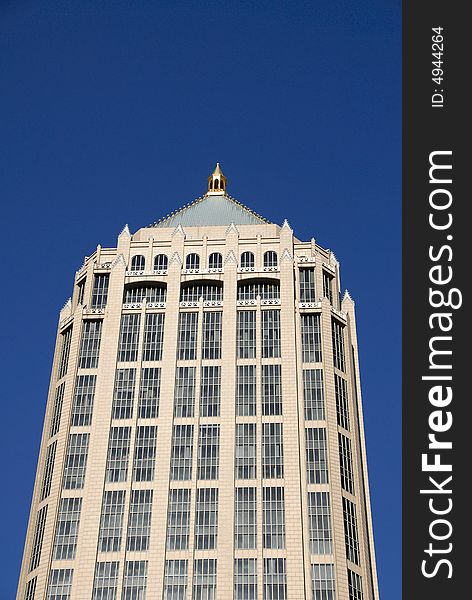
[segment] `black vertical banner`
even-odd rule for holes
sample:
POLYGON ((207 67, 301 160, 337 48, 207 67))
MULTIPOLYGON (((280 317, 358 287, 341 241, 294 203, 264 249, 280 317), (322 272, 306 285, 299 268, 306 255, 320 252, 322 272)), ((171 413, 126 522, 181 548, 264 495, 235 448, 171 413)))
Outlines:
POLYGON ((472 352, 469 298, 466 286, 472 272, 472 220, 468 215, 472 206, 471 121, 469 91, 472 87, 471 74, 470 23, 467 2, 405 1, 403 12, 403 366, 403 597, 407 600, 472 598, 470 554, 465 542, 472 534, 470 492, 472 435, 469 417, 472 398, 470 382, 466 382, 466 371, 472 372, 472 352))

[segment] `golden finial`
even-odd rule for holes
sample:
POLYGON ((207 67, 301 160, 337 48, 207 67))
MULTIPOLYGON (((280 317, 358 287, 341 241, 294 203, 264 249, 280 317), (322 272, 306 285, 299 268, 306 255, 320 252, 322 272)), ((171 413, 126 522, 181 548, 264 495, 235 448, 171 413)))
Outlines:
POLYGON ((208 189, 207 194, 226 195, 227 179, 223 173, 220 166, 218 162, 212 174, 208 178, 208 189))

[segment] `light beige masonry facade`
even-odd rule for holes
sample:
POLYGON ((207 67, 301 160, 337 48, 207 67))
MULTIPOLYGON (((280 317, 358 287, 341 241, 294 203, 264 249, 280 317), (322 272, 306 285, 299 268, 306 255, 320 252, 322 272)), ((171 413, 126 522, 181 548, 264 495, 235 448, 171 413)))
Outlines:
POLYGON ((378 595, 365 450, 354 303, 346 291, 341 301, 339 265, 334 255, 314 242, 299 242, 287 222, 280 226, 267 222, 226 195, 226 178, 217 171, 209 179, 209 193, 188 207, 132 234, 126 226, 118 237, 117 248, 97 248, 75 275, 74 293, 60 313, 52 375, 17 600, 170 599, 377 600, 378 595))

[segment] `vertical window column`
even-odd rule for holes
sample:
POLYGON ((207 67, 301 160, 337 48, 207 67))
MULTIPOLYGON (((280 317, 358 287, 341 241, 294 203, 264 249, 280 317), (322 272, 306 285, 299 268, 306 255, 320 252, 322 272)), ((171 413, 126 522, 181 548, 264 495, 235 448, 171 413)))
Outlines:
POLYGON ((312 600, 336 600, 335 575, 334 564, 311 564, 312 576, 312 600))
POLYGON ((102 320, 85 320, 83 323, 81 342, 79 356, 79 368, 97 368, 98 364, 102 327, 102 320))
POLYGON ((91 306, 92 309, 101 309, 105 307, 107 303, 108 292, 109 284, 109 274, 96 274, 94 277, 91 306))
POLYGON ((285 549, 285 517, 284 494, 284 488, 280 487, 263 487, 263 548, 281 549, 285 549))
POLYGON ((63 479, 63 489, 79 489, 83 488, 84 484, 86 467, 88 452, 90 433, 85 433, 81 434, 70 434, 67 453, 65 461, 63 479))
POLYGON ((256 450, 256 423, 237 423, 235 435, 235 479, 252 479, 256 478, 256 463, 257 459, 256 450))
POLYGON ((198 452, 198 470, 197 477, 201 480, 209 480, 218 479, 219 469, 219 448, 220 424, 216 425, 201 425, 200 430, 198 452))
POLYGON ((343 506, 344 528, 345 535, 346 555, 348 560, 358 565, 360 564, 359 544, 357 527, 356 506, 350 501, 347 498, 343 497, 343 506))
POLYGON ((149 550, 151 521, 153 493, 153 490, 132 490, 129 512, 127 542, 127 551, 145 551, 149 550))
POLYGON ((264 600, 288 600, 287 592, 286 569, 286 558, 264 558, 264 600))
POLYGON ((197 488, 195 526, 195 548, 198 550, 214 550, 217 546, 218 518, 218 488, 197 488))
POLYGON ((191 489, 185 489, 177 488, 169 490, 169 497, 167 517, 167 537, 166 546, 167 550, 187 550, 188 548, 190 513, 191 489))
POLYGON ((306 450, 307 482, 311 484, 321 484, 328 483, 327 451, 326 436, 326 428, 305 428, 306 450))
POLYGON ((262 423, 262 474, 263 478, 283 478, 284 474, 283 457, 283 427, 282 423, 270 423, 262 423))
POLYGON ((312 554, 332 554, 332 538, 331 515, 330 501, 329 492, 308 492, 308 512, 310 535, 310 549, 312 554))
POLYGON ((120 551, 121 547, 123 520, 125 501, 125 496, 126 492, 123 490, 104 491, 98 545, 99 552, 116 552, 120 551))
POLYGON ((255 487, 241 487, 235 489, 235 518, 234 522, 235 532, 235 549, 255 549, 257 546, 257 506, 256 501, 257 495, 257 491, 255 487))
POLYGON ((75 558, 82 502, 82 498, 65 498, 61 499, 57 521, 53 555, 55 560, 70 560, 75 558))
POLYGON ((188 560, 166 560, 165 566, 164 585, 164 595, 163 600, 185 600, 187 593, 188 560))
POLYGON ((117 360, 120 362, 133 362, 137 360, 140 323, 141 314, 123 314, 121 320, 117 360))

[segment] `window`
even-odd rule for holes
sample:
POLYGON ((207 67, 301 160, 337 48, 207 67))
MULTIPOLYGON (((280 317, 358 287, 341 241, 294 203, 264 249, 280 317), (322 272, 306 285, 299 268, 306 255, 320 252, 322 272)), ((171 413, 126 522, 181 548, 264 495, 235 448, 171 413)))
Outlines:
POLYGON ((102 309, 106 306, 107 302, 108 291, 109 285, 109 274, 98 274, 94 276, 94 280, 92 294, 91 309, 102 309))
POLYGON ((329 301, 332 306, 333 304, 333 291, 332 287, 333 277, 328 273, 324 270, 323 271, 323 294, 329 301))
POLYGON ((280 357, 280 311, 276 310, 265 310, 261 312, 262 324, 262 358, 276 358, 280 357))
POLYGON ((281 549, 285 548, 285 527, 284 504, 284 487, 263 487, 263 548, 281 549))
POLYGON ((195 377, 196 367, 176 367, 176 378, 174 394, 174 417, 194 417, 195 392, 195 377))
POLYGON ((207 417, 216 417, 220 415, 221 374, 221 367, 217 366, 203 366, 201 369, 201 385, 200 408, 200 416, 207 417))
POLYGON ((312 574, 312 600, 336 600, 335 587, 335 579, 334 564, 311 564, 312 574))
POLYGON ((99 552, 117 552, 121 550, 121 544, 125 498, 126 491, 122 490, 104 491, 98 545, 99 552))
POLYGON ((79 375, 76 381, 76 385, 72 408, 71 421, 71 426, 86 426, 91 425, 96 381, 96 375, 79 375))
POLYGON ((140 320, 140 314, 123 314, 121 320, 120 335, 118 349, 118 361, 126 362, 137 361, 140 320))
POLYGON ((257 559, 253 558, 242 558, 240 559, 235 559, 234 566, 234 600, 257 600, 257 559))
POLYGON ((209 257, 209 269, 222 269, 223 267, 223 258, 221 254, 222 253, 211 253, 209 257))
POLYGON ((200 258, 198 254, 194 253, 191 253, 187 255, 186 260, 186 267, 184 267, 188 270, 198 270, 200 267, 200 258))
POLYGON ((60 502, 54 545, 53 556, 55 560, 70 560, 75 558, 82 502, 82 498, 63 498, 60 502))
POLYGON ((79 358, 79 368, 97 368, 98 366, 99 351, 100 347, 102 325, 102 321, 87 320, 83 322, 81 344, 79 358))
POLYGON ((256 300, 259 295, 261 300, 280 300, 280 286, 279 281, 274 281, 272 282, 259 282, 253 283, 241 282, 238 286, 238 290, 237 301, 245 301, 256 300))
POLYGON ((188 564, 188 560, 166 560, 165 565, 164 588, 164 593, 163 600, 185 600, 187 596, 187 584, 188 564))
POLYGON ((154 259, 154 270, 162 271, 167 270, 168 266, 168 258, 167 256, 163 254, 158 254, 154 259))
POLYGON ((323 378, 322 369, 304 369, 303 372, 304 398, 304 404, 305 420, 324 420, 325 418, 323 378))
POLYGON ((236 387, 236 416, 254 416, 256 413, 256 365, 241 365, 237 366, 236 387))
POLYGON ((154 476, 157 435, 157 426, 141 426, 137 428, 133 470, 133 481, 153 481, 154 476))
POLYGON ((349 420, 349 413, 347 389, 347 381, 343 378, 336 374, 334 375, 335 383, 335 394, 336 400, 337 420, 337 424, 345 429, 349 431, 350 427, 349 420))
POLYGON ((190 511, 190 497, 191 493, 190 489, 171 489, 169 493, 168 518, 167 527, 167 541, 166 546, 167 550, 188 550, 190 511))
POLYGON ((200 429, 198 453, 198 479, 205 480, 218 479, 219 467, 219 443, 220 425, 201 425, 200 429))
POLYGON ((37 512, 35 527, 32 545, 32 549, 30 561, 29 571, 31 571, 38 567, 40 560, 42 546, 48 506, 46 505, 37 512))
POLYGON ((300 269, 299 274, 300 296, 300 302, 309 303, 316 302, 315 287, 315 274, 314 269, 300 269))
POLYGON ((354 495, 354 484, 352 460, 351 441, 349 438, 338 432, 340 463, 341 485, 344 490, 354 495))
POLYGON ((302 353, 302 358, 303 362, 321 362, 322 358, 321 345, 320 314, 301 314, 301 321, 302 353))
POLYGON ((321 484, 328 483, 327 453, 326 434, 326 428, 305 428, 306 450, 307 482, 313 484, 321 484))
POLYGON ((118 582, 119 562, 98 562, 96 565, 94 583, 93 587, 92 600, 116 600, 118 582))
POLYGON ((180 298, 180 302, 199 302, 201 297, 206 302, 223 301, 223 287, 221 283, 191 283, 182 284, 180 298))
POLYGON ((148 313, 145 318, 144 340, 143 347, 143 361, 158 361, 162 360, 163 339, 165 315, 162 313, 148 313))
POLYGON ((136 255, 132 257, 130 271, 134 272, 143 271, 144 271, 145 267, 145 257, 142 255, 136 255))
POLYGON ((263 258, 264 262, 264 268, 276 268, 278 264, 277 256, 276 252, 272 251, 266 251, 263 258))
POLYGON ((141 377, 139 395, 138 418, 154 418, 158 417, 159 411, 160 386, 161 372, 161 368, 143 368, 141 372, 141 377))
POLYGON ((343 507, 344 527, 345 537, 346 553, 347 559, 356 564, 359 565, 359 545, 357 527, 356 506, 350 501, 347 498, 343 497, 343 507))
POLYGON ((241 268, 244 269, 254 269, 255 265, 254 255, 251 251, 246 251, 241 254, 240 263, 241 268))
POLYGON ((252 479, 256 477, 256 423, 236 423, 235 450, 235 479, 252 479))
POLYGON ((216 559, 198 559, 194 561, 193 590, 192 600, 216 600, 216 584, 217 564, 216 559))
POLYGON ((162 303, 166 301, 166 294, 167 290, 164 285, 153 285, 150 284, 138 286, 134 285, 125 287, 123 302, 126 304, 133 304, 146 302, 147 303, 162 303))
POLYGON ((281 365, 262 365, 262 415, 282 415, 281 377, 281 365))
POLYGON ((151 521, 153 494, 153 490, 140 490, 132 490, 129 512, 127 540, 127 551, 145 551, 149 550, 151 521))
POLYGON ((130 448, 131 427, 111 427, 109 437, 106 471, 106 482, 110 483, 119 482, 123 482, 127 480, 130 448))
POLYGON ((145 600, 146 595, 148 562, 146 561, 125 561, 124 577, 122 595, 122 600, 145 600))
POLYGON ((195 526, 195 549, 200 550, 211 550, 216 549, 217 545, 218 519, 218 488, 197 488, 195 526))
POLYGON ((333 550, 332 545, 331 513, 329 492, 308 492, 308 513, 310 541, 310 550, 312 554, 331 554, 333 550))
POLYGON ((58 379, 60 379, 66 375, 68 367, 68 362, 69 358, 71 341, 72 333, 72 327, 69 327, 61 336, 62 341, 60 358, 59 363, 58 375, 58 379))
POLYGON ((47 600, 68 600, 70 599, 72 583, 73 571, 72 569, 51 569, 49 576, 47 594, 47 600))
POLYGON ((50 493, 52 479, 54 467, 55 457, 56 451, 57 441, 55 441, 47 447, 46 451, 46 455, 44 468, 41 487, 40 498, 41 501, 45 499, 50 493))
POLYGON ((84 304, 84 300, 85 288, 86 280, 85 278, 77 284, 77 304, 82 305, 84 304))
POLYGON ((349 596, 349 600, 363 600, 364 596, 363 595, 362 579, 360 575, 349 569, 348 570, 348 582, 349 596))
POLYGON ((32 578, 34 579, 29 580, 26 584, 25 592, 25 596, 24 600, 34 600, 37 582, 37 577, 32 578))
POLYGON ((287 600, 286 565, 286 558, 264 558, 264 600, 287 600))
POLYGON ((192 360, 196 359, 197 336, 198 318, 198 312, 184 312, 179 314, 179 325, 177 351, 177 358, 180 360, 192 360))
POLYGON ((332 322, 332 338, 333 352, 334 366, 341 371, 345 371, 344 341, 344 328, 338 321, 333 319, 332 322))
POLYGON ((238 358, 255 358, 256 354, 256 311, 239 311, 237 314, 237 338, 238 358))
POLYGON ((203 316, 203 327, 202 350, 202 359, 207 359, 212 360, 221 358, 221 345, 222 323, 222 312, 205 312, 203 316))
POLYGON ((174 425, 173 430, 171 461, 171 480, 191 480, 192 474, 193 442, 194 425, 174 425))
POLYGON ((82 433, 80 434, 70 434, 64 467, 63 482, 63 489, 81 489, 84 485, 90 433, 82 433))
POLYGON ((280 423, 262 423, 262 474, 263 478, 283 478, 283 425, 280 423))
POLYGON ((61 417, 63 400, 65 387, 65 383, 61 383, 57 389, 56 388, 54 403, 51 417, 50 432, 50 437, 54 436, 59 430, 61 417))
POLYGON ((235 489, 235 519, 234 523, 235 531, 235 549, 256 549, 257 545, 257 515, 256 492, 256 487, 242 487, 235 489))
POLYGON ((116 369, 114 393, 112 411, 112 419, 127 419, 132 418, 133 414, 134 393, 135 387, 136 369, 116 369))

